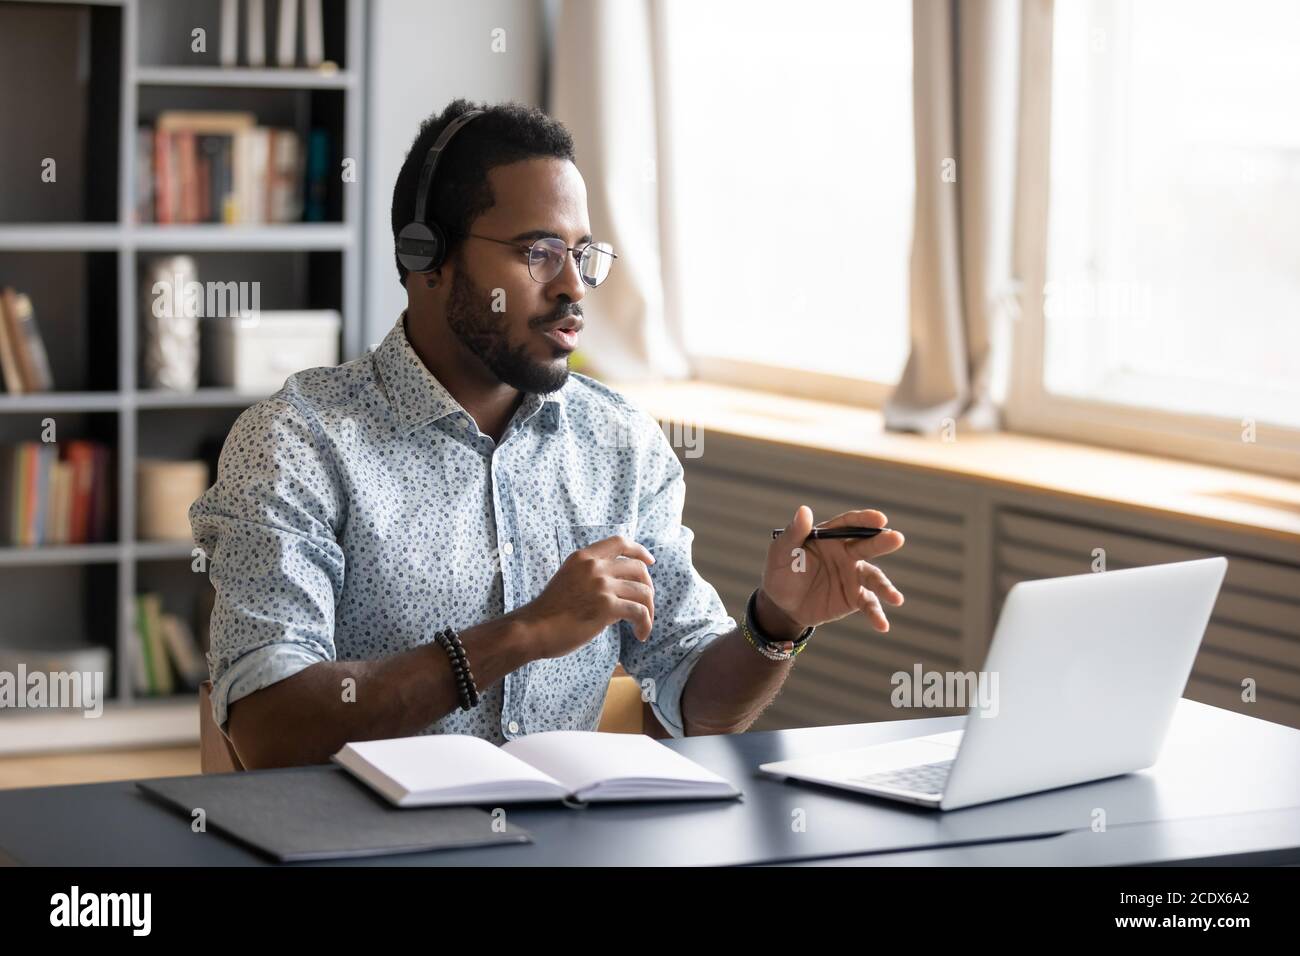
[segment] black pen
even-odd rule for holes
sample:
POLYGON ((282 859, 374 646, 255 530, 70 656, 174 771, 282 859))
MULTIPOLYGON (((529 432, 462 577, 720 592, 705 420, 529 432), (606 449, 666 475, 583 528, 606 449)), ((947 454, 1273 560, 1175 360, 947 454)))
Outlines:
MULTIPOLYGON (((846 526, 831 528, 812 528, 806 539, 866 539, 874 537, 881 533, 892 529, 886 528, 846 526)), ((775 539, 785 532, 784 527, 772 530, 772 538, 775 539)))

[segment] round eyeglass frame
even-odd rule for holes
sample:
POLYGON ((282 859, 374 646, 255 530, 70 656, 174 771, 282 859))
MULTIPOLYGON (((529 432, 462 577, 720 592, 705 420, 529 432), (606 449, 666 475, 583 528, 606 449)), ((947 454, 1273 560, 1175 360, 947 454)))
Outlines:
POLYGON ((606 242, 590 242, 580 247, 567 247, 559 237, 540 237, 527 244, 512 240, 505 240, 474 233, 464 233, 464 237, 472 237, 514 247, 528 252, 528 267, 530 275, 536 282, 545 283, 553 281, 563 269, 563 254, 567 252, 573 254, 582 280, 589 287, 596 288, 606 280, 612 267, 612 260, 619 257, 606 242), (597 254, 609 256, 611 260, 602 277, 594 282, 589 279, 583 261, 591 262, 590 257, 597 254), (552 254, 535 261, 535 251, 538 247, 551 250, 552 254), (541 275, 535 270, 548 263, 555 263, 549 275, 541 275))

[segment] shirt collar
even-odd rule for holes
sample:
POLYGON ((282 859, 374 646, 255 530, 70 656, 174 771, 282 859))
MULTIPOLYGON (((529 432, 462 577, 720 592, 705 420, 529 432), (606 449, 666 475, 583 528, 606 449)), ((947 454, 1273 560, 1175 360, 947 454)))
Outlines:
MULTIPOLYGON (((424 364, 412 347, 405 332, 405 311, 375 350, 374 360, 390 403, 407 432, 417 427, 459 413, 469 414, 424 364)), ((565 404, 566 387, 551 393, 525 393, 516 417, 521 425, 540 411, 546 412, 552 424, 556 423, 565 404)))

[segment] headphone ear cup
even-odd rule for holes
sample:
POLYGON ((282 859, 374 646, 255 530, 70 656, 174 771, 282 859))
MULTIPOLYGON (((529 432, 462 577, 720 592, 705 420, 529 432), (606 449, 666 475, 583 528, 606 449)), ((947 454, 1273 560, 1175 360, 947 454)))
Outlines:
POLYGON ((442 263, 445 253, 446 244, 443 232, 436 224, 427 224, 420 222, 410 222, 400 231, 396 245, 399 261, 409 272, 422 273, 429 272, 439 267, 442 263))

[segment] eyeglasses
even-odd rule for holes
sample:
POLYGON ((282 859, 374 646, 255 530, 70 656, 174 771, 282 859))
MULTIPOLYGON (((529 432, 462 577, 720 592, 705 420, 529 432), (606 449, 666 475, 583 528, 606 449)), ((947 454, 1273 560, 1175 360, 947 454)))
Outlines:
POLYGON ((541 237, 527 245, 509 240, 503 240, 472 233, 462 233, 467 237, 479 238, 527 251, 529 273, 536 282, 547 283, 555 279, 563 269, 566 253, 572 253, 578 264, 579 273, 584 283, 593 288, 598 286, 607 278, 614 259, 618 258, 610 244, 603 242, 591 242, 579 248, 567 247, 563 240, 556 237, 541 237))

